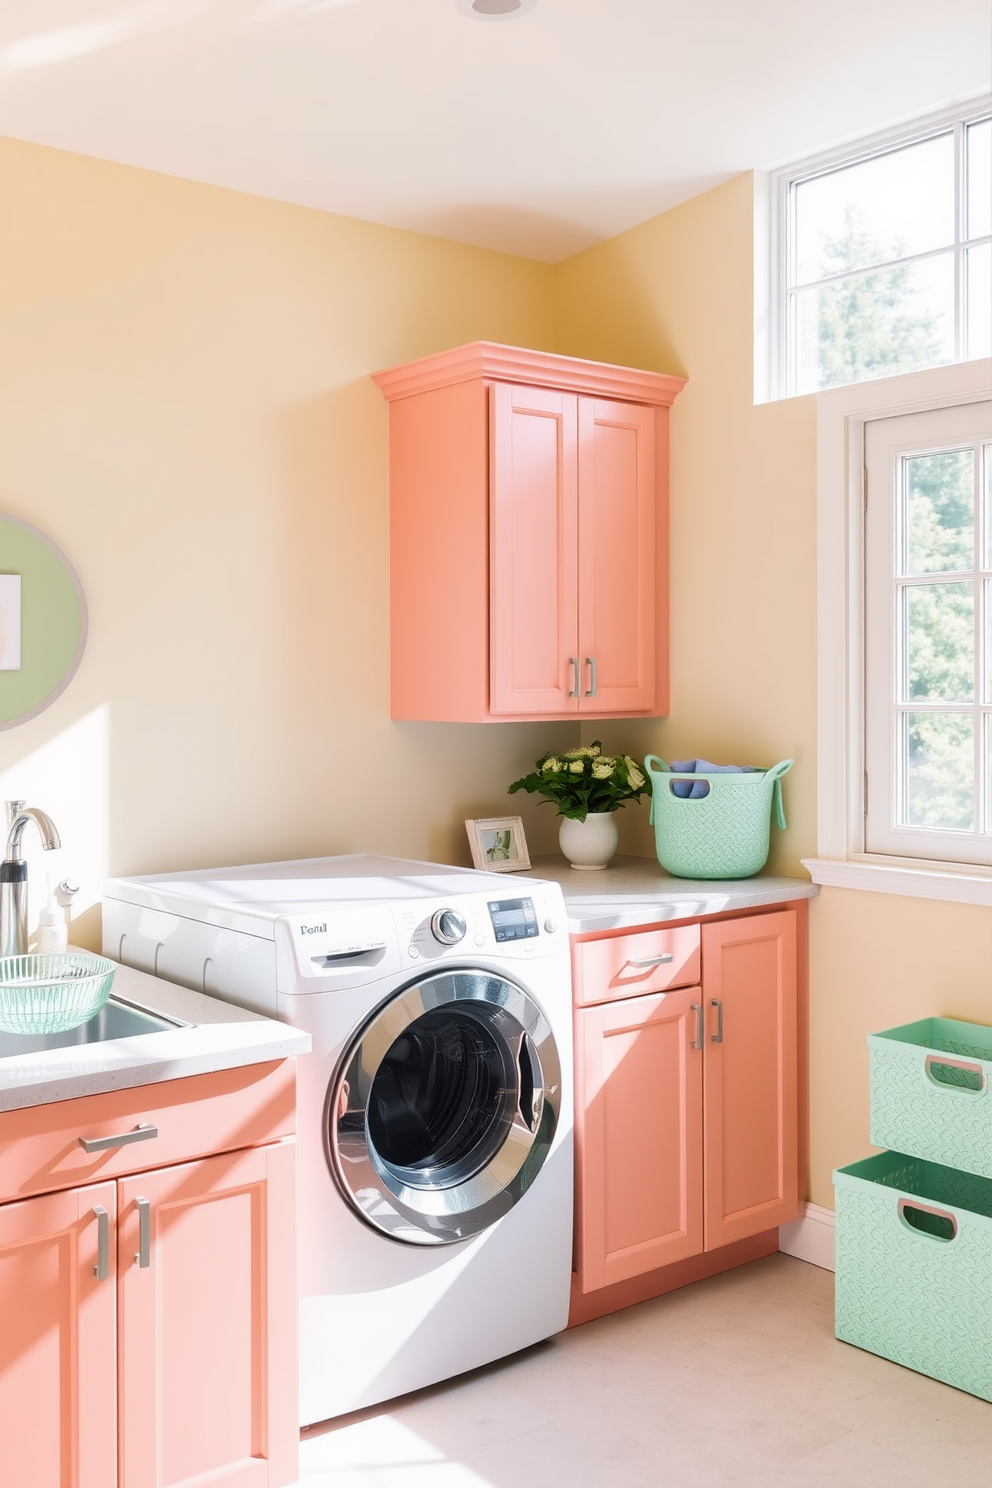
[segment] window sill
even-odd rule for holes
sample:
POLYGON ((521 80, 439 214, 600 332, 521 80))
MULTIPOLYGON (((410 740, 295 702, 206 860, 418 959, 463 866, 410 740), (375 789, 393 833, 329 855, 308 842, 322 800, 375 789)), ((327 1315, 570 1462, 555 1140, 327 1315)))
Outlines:
POLYGON ((801 860, 817 885, 985 906, 992 906, 992 870, 953 868, 949 866, 916 862, 908 864, 865 856, 846 860, 815 858, 801 860))

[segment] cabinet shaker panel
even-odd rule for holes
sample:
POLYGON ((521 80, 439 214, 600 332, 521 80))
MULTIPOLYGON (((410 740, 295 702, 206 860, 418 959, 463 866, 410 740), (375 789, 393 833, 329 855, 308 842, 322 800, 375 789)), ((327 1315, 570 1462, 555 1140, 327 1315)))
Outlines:
POLYGON ((706 1249, 712 1249, 791 1221, 798 1213, 798 1166, 796 912, 784 911, 702 926, 703 983, 707 1020, 704 1101, 706 1198, 706 1249))
POLYGON ((491 387, 490 586, 491 645, 490 708, 493 713, 552 715, 576 710, 579 684, 577 650, 577 551, 576 395, 551 390, 498 384, 491 387))
POLYGON ((113 1242, 117 1186, 111 1182, 0 1205, 0 1482, 13 1488, 110 1488, 117 1482, 116 1337, 116 1268, 113 1242))
POLYGON ((578 1009, 575 1016, 577 1205, 577 1267, 582 1291, 588 1292, 696 1254, 702 1249, 702 1141, 701 1108, 702 1054, 693 1044, 700 993, 694 988, 578 1009))
POLYGON ((128 1488, 196 1488, 205 1483, 243 1488, 273 1488, 297 1481, 296 1362, 295 1143, 286 1142, 142 1174, 120 1181, 119 1210, 121 1475, 128 1488))
POLYGON ((579 515, 579 648, 582 677, 580 711, 601 714, 654 709, 656 697, 658 631, 656 619, 658 584, 656 526, 658 501, 655 464, 655 411, 643 406, 585 397, 578 400, 579 442, 578 465, 579 515))

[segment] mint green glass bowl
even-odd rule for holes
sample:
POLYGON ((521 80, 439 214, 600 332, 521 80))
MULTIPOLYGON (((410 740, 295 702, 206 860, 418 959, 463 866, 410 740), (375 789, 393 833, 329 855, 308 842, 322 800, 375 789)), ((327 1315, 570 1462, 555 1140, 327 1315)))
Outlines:
POLYGON ((105 958, 82 950, 0 958, 0 1030, 13 1034, 32 1035, 59 1032, 78 1026, 93 1017, 107 1001, 116 969, 115 964, 105 958))

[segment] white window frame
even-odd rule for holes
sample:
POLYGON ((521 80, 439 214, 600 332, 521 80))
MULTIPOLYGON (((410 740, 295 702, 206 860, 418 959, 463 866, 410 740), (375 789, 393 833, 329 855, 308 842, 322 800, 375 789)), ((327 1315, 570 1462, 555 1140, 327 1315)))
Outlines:
POLYGON ((803 862, 817 884, 992 906, 992 868, 959 867, 932 860, 885 856, 864 852, 864 554, 863 487, 865 425, 872 420, 987 400, 992 394, 992 357, 831 389, 817 394, 818 427, 818 857, 803 862))
MULTIPOLYGON (((768 300, 761 319, 767 318, 767 342, 756 324, 756 401, 764 401, 759 394, 764 382, 768 401, 812 394, 797 394, 791 385, 788 337, 788 312, 789 264, 791 249, 789 229, 789 199, 794 184, 918 142, 955 127, 960 138, 968 125, 986 118, 992 108, 992 93, 985 93, 966 102, 913 120, 771 170, 756 192, 756 226, 758 221, 758 208, 767 202, 768 238, 768 300), (761 363, 767 356, 767 371, 762 375, 761 363)), ((962 207, 964 192, 964 153, 959 144, 956 150, 957 185, 954 253, 956 289, 955 362, 947 365, 958 365, 965 332, 963 319, 966 314, 965 296, 960 287, 962 248, 962 207)), ((756 254, 763 248, 756 233, 756 254)), ((758 294, 759 306, 765 295, 758 294)))
POLYGON ((986 449, 992 451, 992 399, 864 423, 868 497, 865 515, 865 723, 867 794, 865 817, 865 851, 992 867, 992 827, 989 822, 989 727, 992 717, 987 678, 989 674, 990 581, 985 485, 986 449), (970 828, 913 825, 909 808, 912 776, 906 722, 921 713, 933 721, 942 714, 971 725, 974 819, 970 828), (973 507, 968 535, 973 543, 970 564, 952 565, 909 562, 910 467, 939 451, 966 451, 973 507), (965 591, 972 601, 971 695, 913 697, 910 681, 913 623, 910 612, 913 596, 965 591))

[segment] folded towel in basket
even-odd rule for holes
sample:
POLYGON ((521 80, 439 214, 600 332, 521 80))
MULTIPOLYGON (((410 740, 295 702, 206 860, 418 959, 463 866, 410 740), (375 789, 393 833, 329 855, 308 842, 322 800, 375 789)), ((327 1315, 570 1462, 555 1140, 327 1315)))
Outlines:
MULTIPOLYGON (((698 774, 747 773, 755 772, 757 766, 717 765, 698 758, 680 762, 672 761, 670 768, 673 774, 698 774)), ((672 783, 672 790, 675 795, 682 798, 701 798, 708 795, 710 787, 707 781, 693 782, 677 780, 672 783)))

